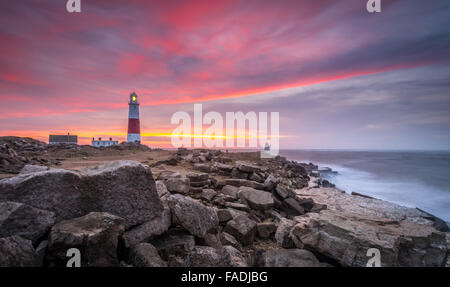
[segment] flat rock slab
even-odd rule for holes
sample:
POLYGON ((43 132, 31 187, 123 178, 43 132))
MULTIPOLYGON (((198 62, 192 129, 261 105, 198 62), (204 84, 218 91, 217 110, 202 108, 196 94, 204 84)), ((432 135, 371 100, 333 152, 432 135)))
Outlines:
POLYGON ((447 251, 445 233, 439 232, 432 226, 417 224, 406 220, 398 221, 384 218, 365 216, 358 214, 332 210, 324 210, 319 213, 308 213, 302 216, 295 217, 295 225, 291 231, 290 236, 298 248, 307 248, 334 260, 344 266, 366 266, 369 259, 367 253, 370 248, 377 248, 381 255, 381 266, 387 267, 418 266, 443 266, 447 251))
POLYGON ((154 179, 149 168, 137 162, 131 161, 116 161, 99 166, 85 169, 79 172, 59 169, 52 169, 19 175, 11 178, 0 180, 0 201, 13 201, 23 203, 41 209, 55 212, 57 222, 85 215, 93 211, 107 212, 122 217, 127 228, 150 220, 161 214, 163 207, 157 193, 154 179))
POLYGON ((262 210, 263 211, 272 208, 274 204, 274 201, 270 192, 259 190, 249 187, 240 187, 239 190, 239 194, 248 204, 252 209, 258 210, 262 210))
POLYGON ((249 245, 254 241, 255 235, 257 231, 257 223, 249 218, 245 215, 239 215, 227 223, 226 227, 225 227, 224 231, 230 234, 236 238, 241 244, 245 245, 249 245))

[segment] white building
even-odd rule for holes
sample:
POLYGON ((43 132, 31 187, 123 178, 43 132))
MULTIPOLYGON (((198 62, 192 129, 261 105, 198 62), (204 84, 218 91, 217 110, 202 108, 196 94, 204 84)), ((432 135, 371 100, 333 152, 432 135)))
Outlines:
POLYGON ((101 136, 98 140, 92 139, 92 146, 99 147, 106 147, 111 146, 118 145, 119 142, 117 141, 113 141, 112 138, 109 138, 109 140, 103 140, 102 141, 101 136))

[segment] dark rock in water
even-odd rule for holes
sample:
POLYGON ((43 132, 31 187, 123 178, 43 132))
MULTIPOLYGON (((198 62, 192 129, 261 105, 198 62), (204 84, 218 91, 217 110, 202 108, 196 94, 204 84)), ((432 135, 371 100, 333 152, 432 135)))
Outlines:
POLYGON ((63 221, 52 227, 49 238, 48 257, 50 261, 54 262, 58 265, 64 266, 67 260, 66 253, 71 248, 76 248, 80 250, 81 254, 81 265, 86 267, 90 266, 97 267, 118 266, 119 262, 117 255, 118 239, 125 229, 122 218, 107 213, 93 212, 81 217, 63 221))
POLYGON ((167 263, 161 259, 156 248, 152 245, 148 243, 140 243, 132 248, 129 255, 129 260, 131 264, 135 267, 167 267, 167 263))
POLYGON ((248 204, 252 209, 259 210, 264 210, 272 208, 274 204, 273 198, 271 193, 266 191, 261 190, 257 190, 253 188, 247 187, 240 187, 239 190, 239 196, 241 196, 248 204))
POLYGON ((275 235, 275 239, 276 239, 278 245, 283 248, 294 248, 295 246, 293 241, 290 235, 291 229, 292 229, 294 225, 294 221, 284 218, 282 218, 278 225, 275 235))
POLYGON ((115 161, 96 167, 85 169, 79 172, 57 169, 51 169, 44 171, 26 174, 21 174, 15 177, 0 180, 0 201, 13 201, 27 204, 36 208, 47 210, 54 212, 58 221, 82 216, 92 211, 98 211, 107 212, 124 218, 126 227, 130 227, 148 221, 161 214, 163 208, 156 190, 155 182, 149 168, 139 163, 131 161, 115 161))
POLYGON ((177 194, 175 195, 171 195, 168 199, 168 203, 172 213, 173 220, 181 225, 192 234, 198 237, 203 237, 209 230, 214 229, 218 226, 219 222, 217 215, 214 209, 211 208, 204 205, 200 202, 189 197, 184 196, 177 194))
POLYGON ((296 223, 291 232, 291 237, 298 248, 305 248, 312 250, 325 257, 333 260, 344 266, 366 266, 368 261, 367 252, 368 248, 375 248, 379 250, 381 255, 381 266, 385 267, 418 266, 443 266, 446 258, 447 248, 445 234, 438 231, 431 226, 413 223, 405 220, 399 221, 377 217, 372 217, 346 211, 325 210, 319 213, 310 213, 295 218, 296 223))
POLYGON ((263 266, 266 267, 328 267, 328 264, 322 263, 315 257, 313 253, 307 250, 301 249, 281 249, 279 250, 269 250, 264 253, 262 257, 263 266))
POLYGON ((232 220, 228 222, 224 230, 226 232, 234 236, 241 244, 246 245, 251 244, 254 240, 257 231, 256 226, 256 222, 255 222, 244 215, 239 215, 232 220))
POLYGON ((11 237, 0 238, 0 267, 39 267, 39 262, 37 254, 34 249, 31 241, 23 238, 19 236, 9 236, 11 237))
POLYGON ((56 218, 54 212, 38 209, 25 204, 14 202, 0 202, 0 237, 7 237, 15 235, 31 240, 35 243, 45 235, 55 223, 56 218))

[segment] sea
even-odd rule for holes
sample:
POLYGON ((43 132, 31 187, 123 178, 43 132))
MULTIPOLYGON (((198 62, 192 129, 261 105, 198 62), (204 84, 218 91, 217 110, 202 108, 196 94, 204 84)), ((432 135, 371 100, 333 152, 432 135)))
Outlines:
POLYGON ((450 151, 364 151, 336 150, 281 150, 280 155, 299 162, 311 162, 322 167, 329 167, 338 173, 325 175, 325 178, 347 193, 356 192, 376 198, 392 202, 404 206, 415 208, 419 208, 450 223, 450 151))

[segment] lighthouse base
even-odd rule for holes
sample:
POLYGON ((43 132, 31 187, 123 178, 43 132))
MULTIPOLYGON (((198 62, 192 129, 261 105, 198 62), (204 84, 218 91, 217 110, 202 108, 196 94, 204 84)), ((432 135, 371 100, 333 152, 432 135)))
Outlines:
POLYGON ((140 134, 128 134, 127 137, 127 142, 136 142, 140 143, 141 139, 140 136, 140 134))

